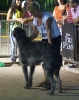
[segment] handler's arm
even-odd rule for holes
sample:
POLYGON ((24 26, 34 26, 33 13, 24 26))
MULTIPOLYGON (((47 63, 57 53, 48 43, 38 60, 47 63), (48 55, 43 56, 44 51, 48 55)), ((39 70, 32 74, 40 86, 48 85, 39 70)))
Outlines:
POLYGON ((53 19, 52 18, 48 18, 46 22, 46 28, 47 32, 48 42, 52 44, 52 37, 51 28, 51 24, 53 19))
POLYGON ((33 27, 33 34, 29 37, 31 40, 35 39, 38 35, 39 32, 36 26, 34 24, 33 27))
POLYGON ((22 24, 32 22, 34 18, 32 15, 31 17, 22 19, 21 22, 22 24))

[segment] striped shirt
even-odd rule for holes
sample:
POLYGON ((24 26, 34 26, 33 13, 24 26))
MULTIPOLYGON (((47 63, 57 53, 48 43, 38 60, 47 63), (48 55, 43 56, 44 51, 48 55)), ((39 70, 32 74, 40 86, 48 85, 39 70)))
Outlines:
POLYGON ((69 7, 67 20, 68 23, 73 23, 73 20, 71 11, 71 7, 69 7))

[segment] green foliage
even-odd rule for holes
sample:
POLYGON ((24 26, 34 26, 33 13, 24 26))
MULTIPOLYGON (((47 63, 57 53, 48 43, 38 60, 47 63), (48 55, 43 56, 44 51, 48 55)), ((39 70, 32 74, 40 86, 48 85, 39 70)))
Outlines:
POLYGON ((43 10, 52 11, 53 11, 53 10, 55 6, 55 0, 36 0, 40 5, 43 10))
MULTIPOLYGON (((53 11, 53 9, 55 5, 55 0, 36 0, 40 5, 43 10, 53 11)), ((12 0, 1 0, 0 3, 0 11, 7 11, 9 8, 11 4, 12 0)), ((22 1, 23 1, 24 0, 22 0, 22 1)))
POLYGON ((8 1, 6 0, 1 0, 0 3, 0 11, 6 11, 8 8, 8 1))
POLYGON ((42 9, 46 8, 44 7, 46 0, 34 0, 36 1, 40 4, 41 8, 42 9))
MULTIPOLYGON (((43 10, 53 11, 53 8, 54 10, 56 0, 36 0, 40 5, 43 10)), ((0 3, 0 11, 7 11, 9 8, 11 4, 12 0, 1 0, 0 3)), ((23 1, 24 0, 22 0, 22 1, 23 1)), ((68 3, 68 0, 67 1, 68 3)))
POLYGON ((44 4, 47 0, 35 0, 40 4, 44 4))
POLYGON ((46 0, 46 8, 45 9, 49 11, 53 11, 53 10, 55 6, 55 0, 46 0))

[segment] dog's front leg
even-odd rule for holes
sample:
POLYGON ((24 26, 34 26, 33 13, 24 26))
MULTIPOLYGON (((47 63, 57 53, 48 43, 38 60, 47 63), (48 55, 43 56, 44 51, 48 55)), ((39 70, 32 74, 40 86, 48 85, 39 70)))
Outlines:
POLYGON ((26 83, 27 84, 23 87, 27 89, 28 89, 28 71, 27 66, 23 65, 23 70, 26 83))
POLYGON ((35 67, 36 66, 30 66, 30 70, 28 82, 28 86, 31 87, 32 85, 33 75, 35 67))
POLYGON ((51 84, 51 88, 50 92, 46 93, 49 95, 52 95, 54 93, 56 85, 56 81, 53 76, 53 75, 54 74, 49 71, 47 71, 46 74, 50 80, 51 84))

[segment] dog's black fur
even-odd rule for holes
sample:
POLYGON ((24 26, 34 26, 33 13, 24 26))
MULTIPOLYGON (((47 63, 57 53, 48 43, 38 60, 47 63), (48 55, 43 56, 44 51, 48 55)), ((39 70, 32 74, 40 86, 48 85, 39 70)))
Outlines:
POLYGON ((45 42, 39 41, 31 41, 30 38, 28 38, 25 34, 25 32, 22 28, 16 27, 13 32, 14 37, 15 37, 19 47, 20 59, 23 66, 23 70, 26 82, 26 84, 25 88, 27 89, 32 86, 32 82, 34 70, 36 65, 40 64, 42 61, 42 65, 45 73, 50 80, 51 84, 51 91, 47 93, 50 95, 52 95, 53 94, 55 90, 56 82, 53 76, 54 75, 55 75, 57 80, 58 86, 59 88, 58 89, 60 93, 62 90, 61 85, 61 81, 59 75, 59 71, 62 64, 62 57, 57 51, 55 47, 51 44, 45 42), (30 72, 28 76, 28 72, 27 67, 30 66, 30 72))

